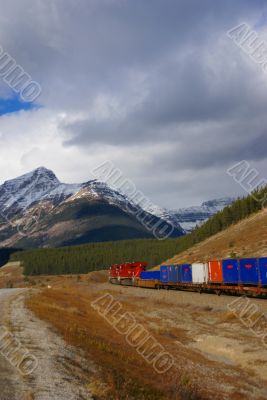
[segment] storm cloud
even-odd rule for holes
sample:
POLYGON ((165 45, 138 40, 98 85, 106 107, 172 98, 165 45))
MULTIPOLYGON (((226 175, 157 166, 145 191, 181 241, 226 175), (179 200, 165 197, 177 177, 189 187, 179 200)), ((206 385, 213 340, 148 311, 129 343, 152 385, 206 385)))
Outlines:
MULTIPOLYGON (((242 195, 242 189, 226 174, 227 168, 245 158, 263 177, 266 172, 267 144, 266 133, 267 75, 227 37, 227 31, 244 21, 257 31, 262 40, 267 38, 265 1, 256 0, 216 1, 208 0, 65 0, 13 0, 2 6, 0 18, 0 43, 43 88, 38 102, 41 108, 0 117, 1 163, 3 180, 42 164, 53 169, 60 179, 70 182, 90 179, 92 168, 109 159, 154 202, 162 206, 174 208, 196 204, 215 197, 242 195), (3 159, 7 150, 11 156, 8 161, 3 159)), ((0 80, 0 92, 3 98, 12 97, 13 93, 0 80)))

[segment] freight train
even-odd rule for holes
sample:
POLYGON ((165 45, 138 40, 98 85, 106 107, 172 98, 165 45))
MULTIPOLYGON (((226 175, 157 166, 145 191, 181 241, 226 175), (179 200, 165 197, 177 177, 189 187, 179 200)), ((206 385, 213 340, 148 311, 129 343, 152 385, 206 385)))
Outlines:
POLYGON ((245 295, 259 297, 267 297, 267 257, 262 258, 254 258, 232 259, 215 260, 204 263, 200 263, 168 265, 161 265, 159 270, 152 270, 146 271, 147 263, 141 262, 132 262, 110 266, 109 281, 114 284, 129 285, 143 288, 164 289, 172 289, 214 293, 219 294, 245 295))

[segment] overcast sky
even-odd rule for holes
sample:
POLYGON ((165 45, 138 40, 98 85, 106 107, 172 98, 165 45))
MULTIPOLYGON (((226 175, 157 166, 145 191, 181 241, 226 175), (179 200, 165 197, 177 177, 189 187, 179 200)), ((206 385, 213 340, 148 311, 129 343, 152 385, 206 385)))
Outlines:
POLYGON ((14 92, 0 79, 0 154, 1 182, 41 166, 50 167, 63 182, 82 182, 93 178, 92 169, 109 159, 157 205, 172 208, 194 205, 213 198, 243 194, 243 190, 226 173, 227 168, 244 159, 259 170, 260 178, 266 177, 267 143, 266 133, 267 121, 267 74, 227 36, 227 31, 242 22, 249 24, 263 39, 267 39, 267 14, 266 1, 252 0, 37 0, 0 0, 0 44, 42 87, 42 94, 30 108, 19 102, 10 113, 10 102, 14 101, 14 92))

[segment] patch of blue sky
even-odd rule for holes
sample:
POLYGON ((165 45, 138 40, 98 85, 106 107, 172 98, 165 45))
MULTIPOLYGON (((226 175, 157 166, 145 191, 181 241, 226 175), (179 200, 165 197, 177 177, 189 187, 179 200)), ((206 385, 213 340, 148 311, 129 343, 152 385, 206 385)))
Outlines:
POLYGON ((27 102, 23 102, 20 98, 19 96, 15 96, 11 98, 0 98, 0 116, 6 115, 7 114, 14 113, 18 112, 22 110, 27 111, 35 109, 42 107, 41 106, 35 103, 27 102))

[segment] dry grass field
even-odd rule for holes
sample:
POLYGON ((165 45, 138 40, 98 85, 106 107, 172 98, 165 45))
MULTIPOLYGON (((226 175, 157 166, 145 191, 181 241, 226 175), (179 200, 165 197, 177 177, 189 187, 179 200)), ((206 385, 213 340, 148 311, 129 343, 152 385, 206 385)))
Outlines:
MULTIPOLYGON (((90 384, 90 390, 97 399, 241 399, 267 399, 267 353, 260 339, 254 336, 226 307, 234 297, 172 291, 160 291, 111 285, 105 281, 105 272, 89 274, 68 287, 57 287, 37 293, 28 300, 27 305, 38 317, 52 324, 68 343, 82 348, 100 369, 90 384), (131 312, 135 318, 174 358, 175 365, 164 374, 159 375, 153 369, 122 336, 91 306, 91 302, 105 294, 111 294, 122 306, 124 312, 131 312)), ((267 312, 267 303, 263 300, 254 300, 263 312, 267 312)))

